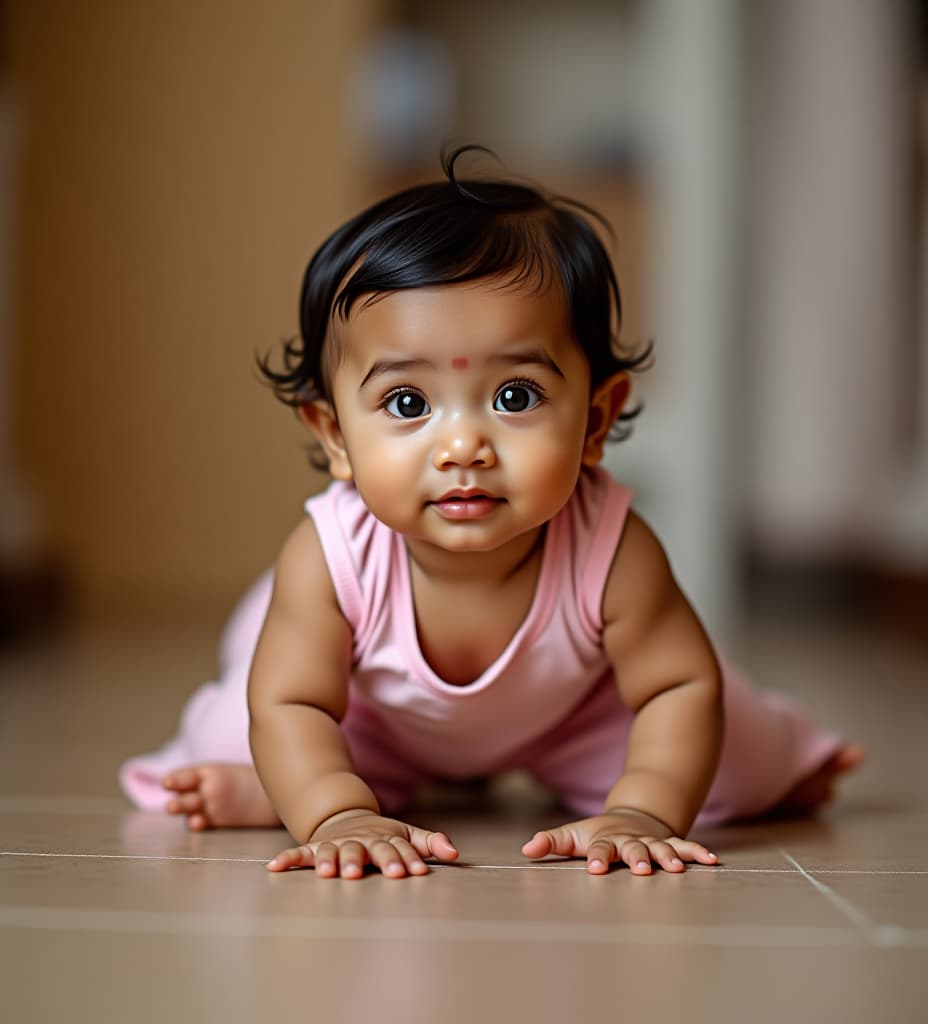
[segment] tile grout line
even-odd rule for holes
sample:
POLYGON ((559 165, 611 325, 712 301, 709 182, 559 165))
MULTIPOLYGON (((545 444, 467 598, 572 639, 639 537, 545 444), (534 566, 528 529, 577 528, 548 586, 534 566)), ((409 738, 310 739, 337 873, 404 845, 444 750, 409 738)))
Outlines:
MULTIPOLYGON (((0 851, 0 857, 43 858, 104 860, 264 864, 271 858, 198 856, 180 855, 122 854, 28 851, 0 851)), ((748 868, 728 867, 722 864, 715 866, 690 865, 687 870, 699 874, 730 874, 737 873, 794 875, 797 870, 814 885, 829 889, 813 877, 784 851, 779 851, 793 864, 795 868, 748 868)), ((468 870, 550 870, 557 864, 557 870, 586 871, 584 864, 570 864, 563 861, 548 861, 539 863, 513 864, 481 864, 465 863, 457 864, 429 863, 432 868, 452 868, 468 870)), ((891 876, 917 876, 928 875, 928 870, 819 869, 816 874, 891 876)))
POLYGON ((865 929, 872 934, 876 931, 875 922, 863 911, 852 903, 841 896, 832 888, 814 876, 808 871, 791 855, 786 850, 781 848, 779 852, 815 889, 859 927, 865 929))
POLYGON ((0 857, 23 857, 73 859, 147 861, 239 863, 267 863, 270 858, 223 857, 211 857, 123 854, 83 853, 43 852, 19 851, 0 851, 0 857))

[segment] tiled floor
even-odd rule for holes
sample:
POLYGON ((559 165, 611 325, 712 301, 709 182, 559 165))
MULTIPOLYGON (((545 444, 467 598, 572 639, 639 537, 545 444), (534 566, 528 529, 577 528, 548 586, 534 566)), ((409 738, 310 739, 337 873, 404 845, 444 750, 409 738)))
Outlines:
POLYGON ((842 787, 840 801, 814 821, 753 824, 701 833, 723 865, 638 880, 621 871, 593 879, 575 861, 535 865, 522 860, 518 847, 542 821, 557 819, 536 803, 519 807, 510 793, 490 806, 422 809, 421 822, 447 828, 463 852, 462 863, 399 882, 372 875, 360 882, 320 881, 309 871, 271 877, 260 865, 285 841, 281 831, 188 834, 177 821, 129 812, 115 785, 115 768, 125 755, 158 745, 172 730, 184 694, 212 673, 214 629, 194 626, 98 627, 0 658, 0 1019, 11 1024, 36 1021, 258 1021, 283 1019, 457 1022, 613 1020, 919 1022, 928 1018, 928 780, 922 746, 928 723, 928 646, 889 632, 842 622, 787 621, 768 614, 743 632, 736 652, 763 682, 799 693, 820 717, 871 748, 870 764, 842 787))

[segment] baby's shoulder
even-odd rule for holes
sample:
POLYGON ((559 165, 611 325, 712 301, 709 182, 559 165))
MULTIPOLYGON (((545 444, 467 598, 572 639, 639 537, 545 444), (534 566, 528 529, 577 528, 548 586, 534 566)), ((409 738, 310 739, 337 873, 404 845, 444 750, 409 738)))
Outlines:
POLYGON ((603 604, 604 618, 613 620, 621 616, 628 607, 642 607, 660 601, 674 580, 664 547, 651 527, 634 509, 629 508, 606 581, 603 604))
POLYGON ((275 600, 282 600, 289 604, 297 604, 331 599, 334 603, 334 589, 328 569, 322 545, 316 525, 312 518, 307 516, 302 519, 291 532, 282 546, 275 569, 275 600))

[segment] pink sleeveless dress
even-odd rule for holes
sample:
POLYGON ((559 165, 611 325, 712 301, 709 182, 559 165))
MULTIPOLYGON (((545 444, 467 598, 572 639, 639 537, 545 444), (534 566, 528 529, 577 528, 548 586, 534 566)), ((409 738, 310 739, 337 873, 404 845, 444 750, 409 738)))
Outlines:
MULTIPOLYGON (((571 500, 547 526, 539 578, 530 611, 499 658, 476 679, 465 685, 451 685, 436 675, 422 655, 417 635, 405 541, 370 514, 353 485, 337 482, 305 504, 315 523, 339 604, 355 635, 349 705, 342 727, 360 775, 372 786, 387 814, 412 801, 418 784, 428 779, 477 777, 522 768, 556 791, 565 806, 582 815, 598 814, 609 789, 622 771, 632 715, 621 702, 601 642, 601 602, 605 583, 630 505, 631 492, 600 469, 584 470, 571 500)), ((706 824, 761 814, 838 749, 840 739, 815 727, 796 705, 779 695, 751 689, 730 667, 725 666, 726 737, 720 768, 697 823, 706 824)), ((268 573, 244 597, 222 635, 220 681, 200 688, 184 708, 178 734, 157 752, 133 758, 121 766, 120 781, 127 796, 142 809, 163 809, 167 796, 159 781, 166 771, 189 764, 215 761, 250 763, 246 695, 248 670, 273 587, 268 573)))

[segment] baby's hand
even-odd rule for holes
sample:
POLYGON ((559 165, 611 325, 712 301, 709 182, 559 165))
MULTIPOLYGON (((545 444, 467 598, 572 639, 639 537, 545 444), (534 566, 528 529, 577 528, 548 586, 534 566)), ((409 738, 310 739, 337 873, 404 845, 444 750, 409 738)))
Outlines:
POLYGON ((592 874, 606 874, 611 863, 626 863, 634 875, 648 875, 652 873, 652 861, 670 873, 685 871, 684 861, 715 865, 718 858, 701 844, 674 836, 662 822, 638 811, 612 812, 581 820, 553 829, 540 831, 521 848, 524 855, 536 859, 552 854, 571 857, 587 856, 587 871, 592 874))
POLYGON ((443 832, 431 832, 363 810, 338 814, 322 824, 307 843, 281 852, 266 865, 269 870, 278 872, 297 867, 314 867, 319 877, 357 879, 362 877, 365 865, 369 864, 380 870, 385 877, 394 878, 425 874, 430 871, 423 858, 430 856, 443 861, 454 861, 460 854, 443 832))

